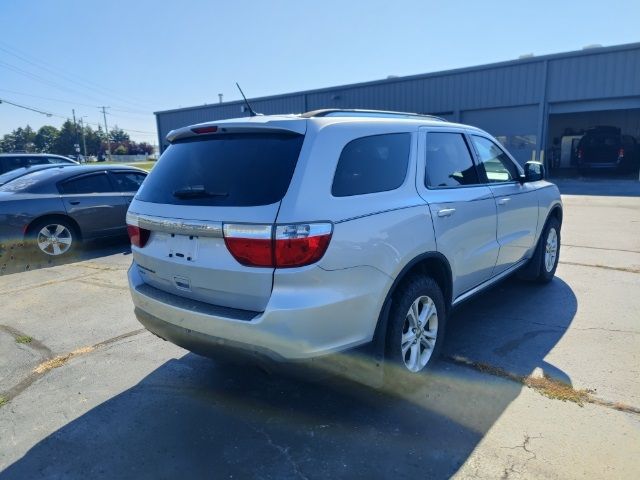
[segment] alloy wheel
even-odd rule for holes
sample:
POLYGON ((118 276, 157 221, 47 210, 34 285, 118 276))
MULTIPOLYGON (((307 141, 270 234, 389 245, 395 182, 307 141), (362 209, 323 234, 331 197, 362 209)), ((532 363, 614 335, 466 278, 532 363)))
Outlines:
POLYGON ((557 256, 558 244, 558 238, 557 233, 555 228, 551 228, 548 233, 545 248, 544 262, 546 271, 551 272, 554 268, 557 256))
POLYGON ((73 240, 72 234, 68 227, 60 224, 50 224, 43 227, 38 233, 36 240, 39 249, 44 253, 51 256, 58 256, 64 254, 71 248, 73 240))
POLYGON ((407 369, 412 372, 419 372, 426 366, 433 353, 436 344, 438 327, 438 318, 436 306, 433 300, 428 296, 419 296, 411 305, 406 315, 402 330, 401 345, 401 352, 403 361, 407 369))

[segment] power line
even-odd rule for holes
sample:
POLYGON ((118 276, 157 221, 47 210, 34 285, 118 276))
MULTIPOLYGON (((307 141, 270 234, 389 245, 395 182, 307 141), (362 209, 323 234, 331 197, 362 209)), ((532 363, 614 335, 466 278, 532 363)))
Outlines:
MULTIPOLYGON (((93 95, 77 91, 45 78, 16 66, 0 60, 0 66, 16 73, 18 73, 41 83, 54 87, 60 90, 94 100, 98 101, 102 101, 100 98, 93 95)), ((124 111, 128 109, 121 109, 118 107, 119 110, 124 111)), ((131 113, 136 113, 132 109, 131 113)))
MULTIPOLYGON (((28 110, 44 115, 48 117, 56 117, 67 120, 71 120, 69 116, 51 112, 44 111, 37 108, 21 104, 16 103, 12 101, 7 100, 3 98, 0 98, 0 104, 4 103, 20 108, 28 110)), ((155 136, 157 132, 143 131, 133 129, 123 128, 118 126, 119 129, 124 131, 128 133, 135 133, 147 135, 151 136, 155 136)), ((87 125, 92 125, 96 127, 102 127, 99 123, 90 122, 86 122, 87 125)))
POLYGON ((65 71, 50 64, 25 53, 11 46, 4 42, 0 42, 0 50, 1 50, 19 59, 24 62, 62 78, 69 82, 77 85, 85 89, 91 90, 104 96, 105 94, 113 98, 118 98, 126 103, 130 103, 145 107, 149 106, 136 100, 123 96, 111 89, 106 88, 94 82, 81 78, 75 73, 71 76, 67 75, 65 71))
POLYGON ((48 117, 55 116, 52 113, 43 111, 27 106, 14 103, 5 99, 0 99, 0 103, 8 103, 6 104, 12 105, 16 107, 28 110, 41 114, 45 115, 48 117))
MULTIPOLYGON (((96 105, 88 104, 80 102, 61 99, 38 95, 31 94, 7 89, 0 88, 0 91, 17 95, 25 96, 29 97, 42 99, 60 103, 64 103, 77 106, 82 106, 95 109, 96 105)), ((151 111, 146 112, 139 110, 130 110, 126 109, 114 108, 114 110, 130 113, 135 115, 148 116, 153 115, 151 111)))

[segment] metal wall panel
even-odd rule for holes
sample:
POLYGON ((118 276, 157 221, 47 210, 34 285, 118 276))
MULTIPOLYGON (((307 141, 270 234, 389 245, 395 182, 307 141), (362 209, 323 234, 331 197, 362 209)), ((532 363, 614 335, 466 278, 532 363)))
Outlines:
POLYGON ((627 50, 549 60, 548 89, 547 97, 550 102, 619 97, 640 95, 640 48, 627 50))
MULTIPOLYGON (((496 115, 488 131, 499 132, 520 119, 511 115, 502 116, 500 108, 555 102, 563 102, 640 96, 640 43, 526 59, 438 73, 398 78, 255 99, 250 100, 256 111, 267 114, 296 113, 324 108, 358 108, 392 110, 439 114, 449 119, 473 118, 473 114, 459 112, 485 109, 488 115, 496 115)), ((165 135, 173 129, 205 121, 246 116, 246 112, 242 112, 242 102, 232 102, 157 113, 160 139, 163 146, 165 135)), ((531 132, 540 135, 544 126, 536 124, 545 121, 545 114, 538 112, 535 127, 531 132)), ((522 121, 532 122, 532 115, 528 112, 522 121)))
POLYGON ((537 133, 539 106, 535 105, 524 106, 466 111, 462 113, 461 122, 476 126, 488 132, 497 138, 521 164, 531 159, 532 151, 537 149, 538 140, 537 133))

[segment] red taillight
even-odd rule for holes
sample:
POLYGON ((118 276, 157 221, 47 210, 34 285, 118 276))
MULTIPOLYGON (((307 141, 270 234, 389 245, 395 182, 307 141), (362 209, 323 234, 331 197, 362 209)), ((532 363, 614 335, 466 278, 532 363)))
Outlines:
POLYGON ((264 267, 273 267, 272 232, 272 225, 225 224, 223 228, 225 243, 229 251, 239 263, 247 266, 264 267))
POLYGON ((141 248, 145 246, 149 238, 150 234, 150 230, 145 229, 137 226, 128 224, 127 227, 127 232, 130 239, 132 245, 136 246, 141 248))
POLYGON ((280 268, 288 268, 304 266, 318 261, 324 254, 330 242, 332 229, 331 224, 327 223, 320 224, 305 224, 277 226, 273 232, 274 227, 270 225, 257 225, 225 224, 223 228, 225 243, 229 251, 238 262, 246 266, 280 268))
POLYGON ((200 127, 192 128, 192 131, 197 134, 200 134, 213 133, 217 132, 218 128, 217 126, 208 126, 204 127, 200 127))
POLYGON ((618 157, 620 158, 624 157, 625 153, 625 152, 624 148, 620 148, 618 153, 618 157))
POLYGON ((277 268, 296 267, 312 264, 319 260, 324 254, 329 244, 331 237, 331 224, 304 224, 300 225, 276 226, 275 243, 275 264, 277 268))

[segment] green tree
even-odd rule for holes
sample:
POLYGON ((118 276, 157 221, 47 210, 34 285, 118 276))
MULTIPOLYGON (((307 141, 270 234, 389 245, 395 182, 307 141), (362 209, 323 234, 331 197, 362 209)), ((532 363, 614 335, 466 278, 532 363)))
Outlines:
POLYGON ((67 119, 63 124, 59 132, 59 135, 55 144, 55 153, 62 155, 70 155, 75 154, 75 150, 74 146, 76 143, 80 144, 81 142, 79 128, 76 132, 76 128, 71 120, 67 119))
POLYGON ((25 128, 20 127, 13 131, 12 133, 14 137, 14 150, 17 151, 31 152, 35 151, 35 142, 36 134, 28 124, 25 128))
POLYGON ((56 144, 58 139, 59 133, 58 129, 54 127, 49 125, 45 125, 40 128, 35 136, 35 140, 34 140, 36 151, 44 153, 50 153, 54 151, 56 144))
POLYGON ((121 129, 116 125, 112 128, 112 129, 109 134, 110 138, 111 141, 115 143, 122 143, 131 141, 129 136, 125 131, 121 129))
POLYGON ((5 134, 0 142, 0 152, 6 153, 9 152, 13 152, 15 149, 15 137, 12 132, 11 134, 5 134))

